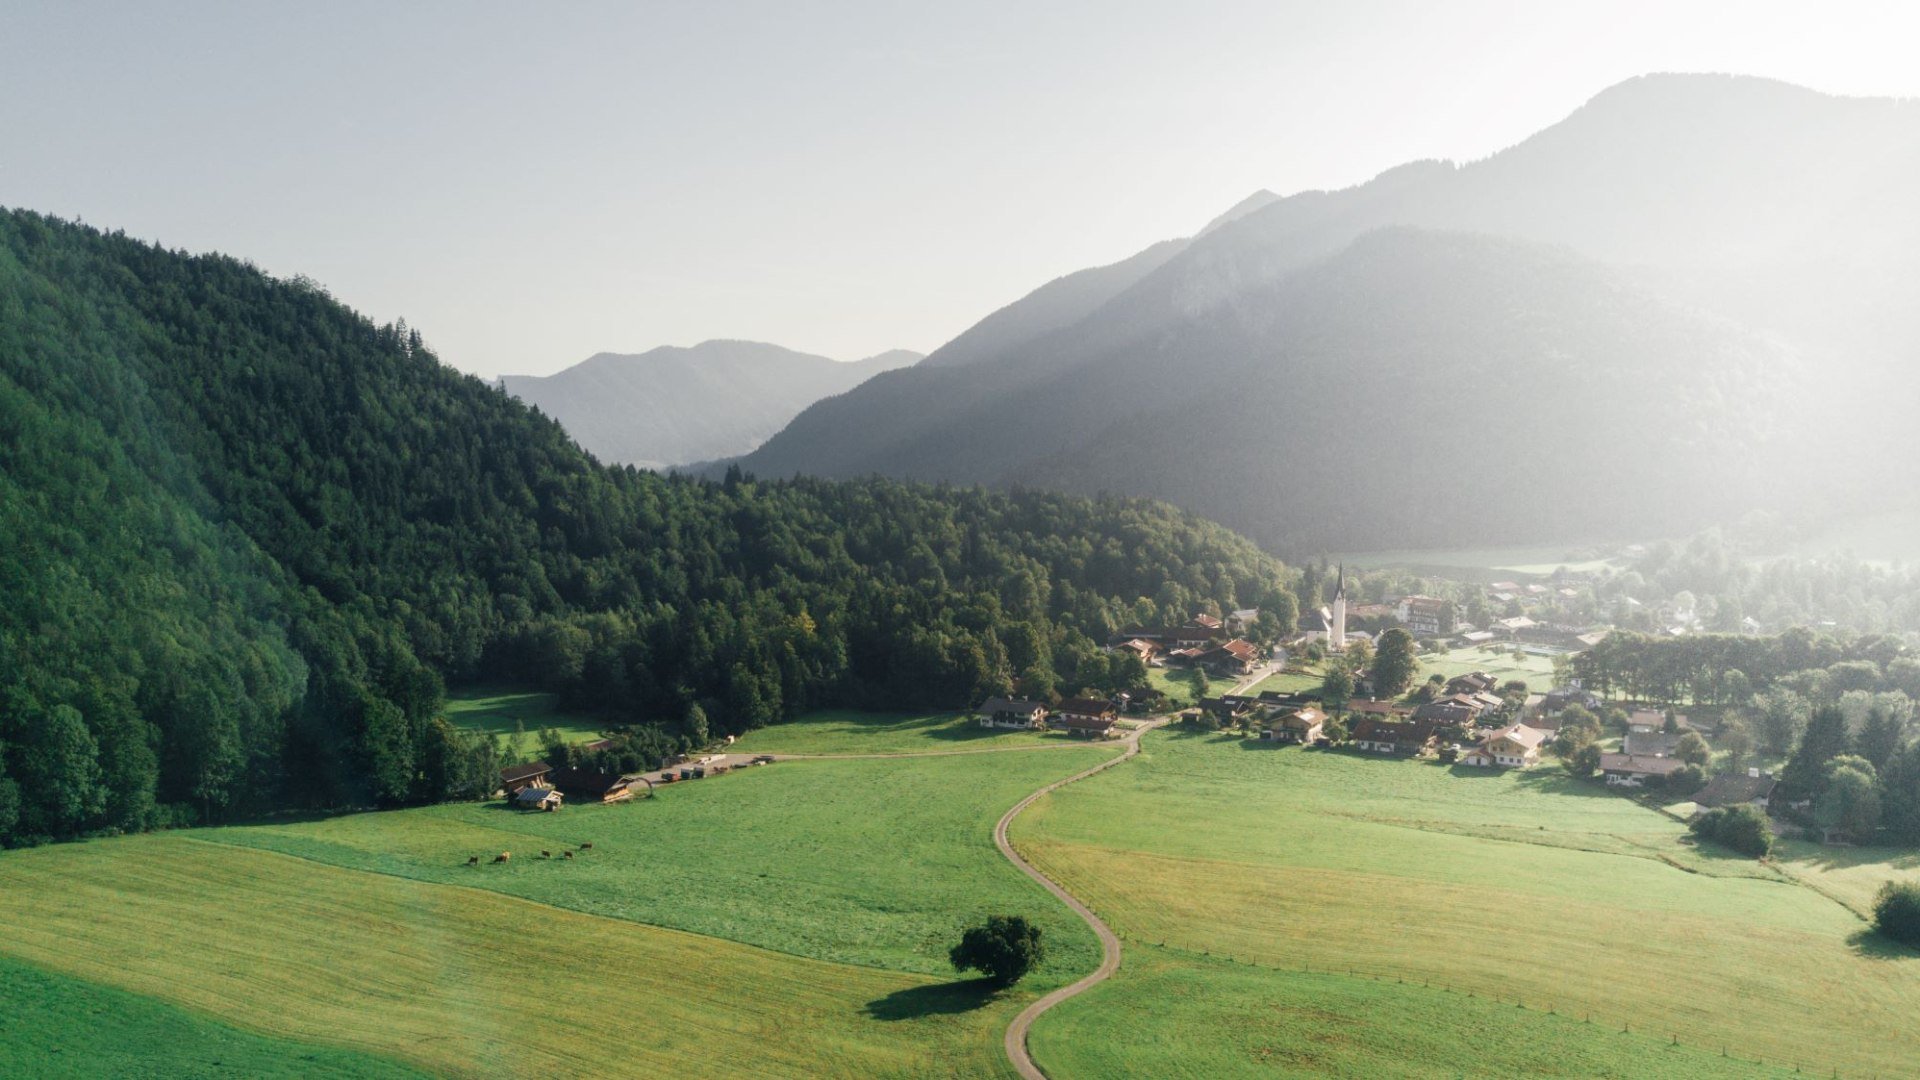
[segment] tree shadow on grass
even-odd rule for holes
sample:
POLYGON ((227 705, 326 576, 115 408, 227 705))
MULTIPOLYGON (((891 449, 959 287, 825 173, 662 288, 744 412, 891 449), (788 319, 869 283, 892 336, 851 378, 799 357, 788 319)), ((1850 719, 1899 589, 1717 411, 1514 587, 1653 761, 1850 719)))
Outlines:
POLYGON ((989 979, 975 979, 960 982, 936 984, 901 990, 866 1003, 866 1012, 869 1017, 883 1021, 912 1020, 930 1016, 966 1013, 982 1007, 998 995, 1000 987, 989 979))
POLYGON ((1868 927, 1856 931, 1848 936, 1847 941, 1850 948, 1855 954, 1864 958, 1877 960, 1906 961, 1920 960, 1920 951, 1889 938, 1868 927))

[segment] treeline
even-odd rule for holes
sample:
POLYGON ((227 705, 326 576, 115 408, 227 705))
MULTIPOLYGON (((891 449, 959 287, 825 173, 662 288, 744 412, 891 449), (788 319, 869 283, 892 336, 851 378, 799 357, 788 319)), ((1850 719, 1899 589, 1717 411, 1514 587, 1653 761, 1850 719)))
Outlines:
POLYGON ((1831 701, 1850 691, 1897 691, 1920 698, 1920 659, 1899 639, 1882 635, 1862 635, 1843 640, 1795 627, 1777 635, 1698 634, 1669 637, 1627 632, 1611 632, 1598 645, 1572 656, 1567 669, 1588 688, 1602 694, 1620 693, 1632 698, 1668 702, 1691 701, 1707 704, 1745 705, 1757 694, 1780 685, 1816 702, 1831 701))
POLYGON ((1291 575, 1240 537, 1157 503, 857 482, 759 481, 736 473, 712 483, 597 465, 538 412, 440 364, 417 332, 360 318, 305 281, 279 282, 230 257, 185 255, 24 212, 0 212, 0 531, 0 842, 11 844, 273 810, 434 800, 471 794, 492 784, 492 749, 440 719, 446 684, 505 676, 545 687, 635 733, 625 744, 643 757, 704 734, 736 733, 817 706, 948 706, 1013 688, 1064 692, 1121 680, 1097 646, 1117 625, 1290 600, 1291 575))

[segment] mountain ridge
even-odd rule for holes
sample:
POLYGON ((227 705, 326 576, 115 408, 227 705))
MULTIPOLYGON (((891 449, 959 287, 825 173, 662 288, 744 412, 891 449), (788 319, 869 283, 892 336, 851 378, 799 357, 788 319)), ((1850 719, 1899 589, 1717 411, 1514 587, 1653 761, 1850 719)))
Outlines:
POLYGON ((762 342, 716 338, 687 347, 663 346, 637 354, 602 352, 549 376, 501 376, 498 386, 558 420, 583 447, 603 461, 657 469, 750 452, 814 401, 849 390, 874 374, 919 362, 924 357, 908 350, 892 350, 857 361, 843 362, 762 342))
MULTIPOLYGON (((1695 312, 1740 352, 1776 342, 1800 364, 1817 360, 1831 372, 1766 410, 1798 412, 1813 455, 1836 477, 1813 486, 1810 473, 1782 474, 1784 484, 1805 481, 1819 506, 1874 498, 1870 462, 1894 448, 1838 432, 1893 430, 1920 383, 1897 359, 1920 350, 1920 319, 1905 300, 1920 283, 1920 208, 1899 193, 1920 186, 1920 104, 1892 99, 1836 98, 1775 81, 1726 76, 1659 75, 1630 80, 1599 93, 1559 122, 1499 152, 1463 165, 1439 160, 1408 162, 1353 187, 1276 197, 1173 247, 1073 321, 1020 339, 1006 334, 968 369, 994 384, 960 390, 934 379, 931 362, 809 410, 740 464, 759 473, 887 474, 994 484, 1060 483, 1073 490, 1150 491, 1253 531, 1258 540, 1294 553, 1432 544, 1398 542, 1406 524, 1353 511, 1347 522, 1305 532, 1275 521, 1263 526, 1210 500, 1191 500, 1142 482, 1140 468, 1065 462, 1061 434, 1030 410, 1036 378, 1075 380, 1080 391, 1070 408, 1145 424, 1157 423, 1153 396, 1179 390, 1137 383, 1137 360, 1151 354, 1198 373, 1240 360, 1208 352, 1221 335, 1234 336, 1296 275, 1323 271, 1382 229, 1409 228, 1558 248, 1610 269, 1610 279, 1695 312), (942 459, 922 458, 894 416, 941 416, 957 398, 981 416, 1027 416, 1021 439, 985 447, 949 431, 942 459)), ((1463 542, 1566 539, 1545 523, 1577 519, 1565 506, 1497 535, 1458 535, 1463 542)), ((1278 506, 1301 494, 1298 481, 1257 486, 1249 495, 1278 506)), ((1694 358, 1678 351, 1668 369, 1647 371, 1651 399, 1694 358)), ((1625 507, 1625 493, 1596 470, 1592 501, 1625 507)), ((1623 402, 1624 429, 1641 432, 1658 410, 1623 402)), ((1529 411, 1550 409, 1556 391, 1542 385, 1515 402, 1529 411)), ((1211 468, 1197 439, 1180 463, 1194 475, 1211 468)), ((1256 452, 1250 435, 1213 440, 1234 453, 1256 452)), ((1465 330, 1498 335, 1499 325, 1473 326, 1484 312, 1460 311, 1465 330)), ((1549 308, 1576 328, 1585 314, 1556 300, 1549 308)), ((1756 490, 1753 475, 1722 479, 1720 490, 1756 490)), ((1339 329, 1365 341, 1367 327, 1357 322, 1339 329)), ((1379 300, 1395 306, 1414 294, 1402 291, 1379 300)), ((1344 483, 1364 486, 1370 478, 1356 469, 1344 483)), ((1443 275, 1421 288, 1446 291, 1443 275)), ((1265 347, 1237 337, 1234 348, 1265 347)))

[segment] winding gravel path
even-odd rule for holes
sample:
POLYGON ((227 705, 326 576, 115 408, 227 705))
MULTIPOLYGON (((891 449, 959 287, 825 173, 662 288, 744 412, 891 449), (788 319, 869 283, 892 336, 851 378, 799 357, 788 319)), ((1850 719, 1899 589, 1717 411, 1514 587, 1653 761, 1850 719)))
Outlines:
POLYGON ((994 839, 999 850, 1014 865, 1064 903, 1094 931, 1102 945, 1103 959, 1096 971, 1067 986, 1055 990, 1029 1004, 1010 1024, 1004 1039, 1005 1054, 1025 1080, 1045 1080, 1045 1075, 1032 1061, 1025 1042, 1032 1023, 1046 1011, 1109 978, 1119 969, 1121 958, 1120 939, 1086 905, 1043 874, 1018 854, 1007 837, 1010 823, 1033 802, 1066 785, 1108 769, 1138 754, 1141 735, 1168 722, 1164 717, 1145 723, 1126 736, 1126 751, 1081 772, 1045 785, 1008 810, 995 826, 994 839))
MULTIPOLYGON (((1034 1021, 1053 1007, 1080 994, 1111 977, 1121 965, 1121 946, 1118 937, 1092 910, 1025 860, 1012 846, 1007 834, 1012 821, 1032 803, 1060 788, 1113 767, 1138 754, 1140 738, 1149 731, 1171 722, 1172 717, 1162 716, 1145 723, 1125 736, 1126 751, 1083 771, 1039 788, 1006 812, 994 827, 994 842, 1005 858, 1070 908, 1093 930, 1102 944, 1103 958, 1097 970, 1069 985, 1052 991, 1031 1003, 1016 1016, 1005 1033, 1004 1052, 1023 1080, 1046 1080, 1046 1074, 1033 1062, 1027 1047, 1027 1035, 1034 1021)), ((1225 693, 1240 694, 1263 680, 1274 667, 1265 663, 1225 693)))

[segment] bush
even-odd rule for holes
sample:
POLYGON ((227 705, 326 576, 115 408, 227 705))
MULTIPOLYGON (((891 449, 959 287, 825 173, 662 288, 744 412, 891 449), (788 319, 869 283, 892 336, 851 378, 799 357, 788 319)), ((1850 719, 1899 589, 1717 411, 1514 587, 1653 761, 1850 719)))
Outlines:
POLYGON ((1888 882, 1881 887, 1874 906, 1874 927, 1883 935, 1911 946, 1920 947, 1920 885, 1909 882, 1888 882))
POLYGON ((1739 853, 1762 859, 1771 853, 1773 835, 1766 815, 1756 807, 1748 804, 1711 810, 1696 819, 1690 827, 1694 835, 1714 842, 1739 853))
POLYGON ((1000 986, 1011 986, 1045 958, 1040 928, 1029 923, 1023 916, 990 916, 985 925, 968 929, 959 944, 950 951, 950 961, 958 971, 979 970, 1000 986))

